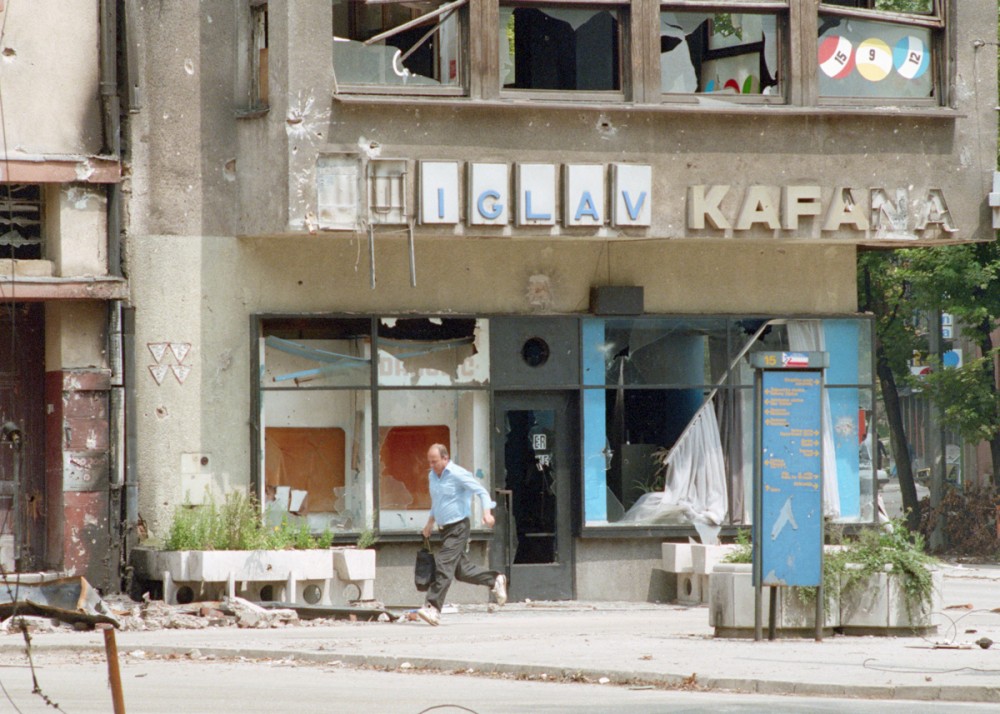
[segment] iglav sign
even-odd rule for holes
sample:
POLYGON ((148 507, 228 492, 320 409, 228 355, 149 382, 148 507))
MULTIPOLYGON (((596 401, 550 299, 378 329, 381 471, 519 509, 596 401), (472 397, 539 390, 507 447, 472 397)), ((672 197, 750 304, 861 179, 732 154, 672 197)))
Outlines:
MULTIPOLYGON (((651 226, 651 193, 652 173, 650 165, 616 164, 610 166, 610 181, 604 164, 567 164, 563 166, 562 225, 571 227, 630 226, 651 226), (607 199, 609 182, 611 189, 609 212, 607 199)), ((557 224, 557 165, 541 163, 519 163, 514 166, 516 200, 511 196, 508 165, 504 163, 469 163, 467 221, 472 226, 504 226, 509 224, 513 215, 517 226, 544 226, 557 224)), ((460 201, 459 162, 439 161, 420 161, 420 223, 425 224, 456 224, 460 222, 460 201)))

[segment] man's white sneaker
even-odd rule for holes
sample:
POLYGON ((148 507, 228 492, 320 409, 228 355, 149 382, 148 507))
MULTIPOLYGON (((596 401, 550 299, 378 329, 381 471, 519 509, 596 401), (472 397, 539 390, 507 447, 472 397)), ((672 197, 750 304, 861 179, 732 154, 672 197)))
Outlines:
POLYGON ((438 611, 432 605, 426 605, 419 609, 416 614, 427 623, 433 626, 439 625, 440 621, 440 617, 438 611))
POLYGON ((503 574, 499 574, 496 578, 495 582, 492 588, 492 592, 498 605, 504 605, 507 600, 507 577, 503 574))

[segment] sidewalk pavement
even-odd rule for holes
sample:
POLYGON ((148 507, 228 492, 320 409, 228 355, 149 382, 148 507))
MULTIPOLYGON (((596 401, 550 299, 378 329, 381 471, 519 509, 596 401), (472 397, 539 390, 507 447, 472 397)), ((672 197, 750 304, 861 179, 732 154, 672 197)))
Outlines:
MULTIPOLYGON (((120 657, 174 656, 296 660, 393 669, 420 669, 504 675, 522 678, 587 681, 755 693, 916 700, 1000 702, 1000 612, 1000 567, 945 566, 944 604, 938 634, 928 637, 829 637, 820 642, 809 639, 747 640, 714 639, 706 606, 640 603, 542 602, 509 603, 505 606, 459 605, 456 613, 444 613, 439 628, 403 618, 395 622, 339 622, 320 626, 295 626, 272 629, 207 628, 117 632, 116 639, 120 657), (974 643, 984 636, 998 643, 986 650, 974 643)), ((62 632, 33 635, 32 647, 46 651, 104 651, 101 632, 62 632)), ((24 646, 19 636, 0 637, 0 652, 10 653, 24 646)))

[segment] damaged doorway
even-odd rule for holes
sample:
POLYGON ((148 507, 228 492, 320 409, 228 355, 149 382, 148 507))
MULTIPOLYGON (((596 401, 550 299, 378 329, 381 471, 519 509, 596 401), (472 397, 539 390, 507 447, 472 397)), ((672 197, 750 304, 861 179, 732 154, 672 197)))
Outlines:
POLYGON ((14 424, 21 432, 20 448, 17 453, 8 438, 0 442, 0 565, 4 572, 25 571, 40 568, 44 545, 46 521, 44 517, 45 441, 45 426, 42 406, 45 402, 44 376, 44 305, 36 303, 5 304, 0 309, 0 424, 14 424))
POLYGON ((560 600, 574 598, 571 488, 578 423, 573 396, 566 392, 497 394, 495 398, 495 454, 498 491, 497 536, 494 540, 492 566, 500 571, 510 568, 510 597, 515 600, 534 599, 560 600))

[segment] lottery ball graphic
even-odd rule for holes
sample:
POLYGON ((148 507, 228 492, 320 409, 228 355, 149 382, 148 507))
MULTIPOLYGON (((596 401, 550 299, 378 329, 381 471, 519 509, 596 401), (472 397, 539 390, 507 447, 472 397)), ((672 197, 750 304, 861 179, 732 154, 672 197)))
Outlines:
POLYGON ((853 46, 850 41, 841 36, 831 35, 821 42, 818 53, 818 60, 821 71, 829 77, 835 79, 843 79, 853 71, 855 62, 853 46))
POLYGON ((886 78, 893 68, 893 56, 890 47, 882 40, 878 38, 870 38, 859 44, 856 53, 856 65, 859 73, 866 79, 873 82, 877 82, 886 78))
POLYGON ((930 64, 930 55, 924 43, 920 38, 913 36, 907 36, 898 42, 893 49, 893 61, 897 72, 903 77, 910 80, 919 78, 925 74, 930 64))

